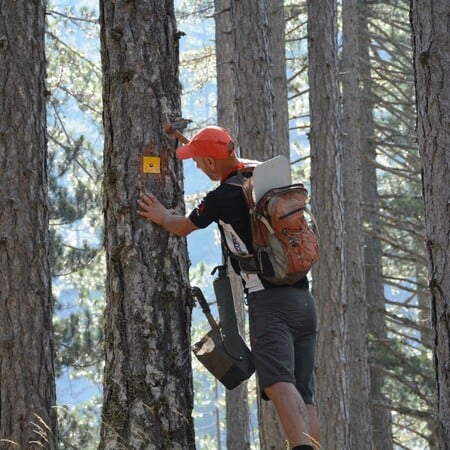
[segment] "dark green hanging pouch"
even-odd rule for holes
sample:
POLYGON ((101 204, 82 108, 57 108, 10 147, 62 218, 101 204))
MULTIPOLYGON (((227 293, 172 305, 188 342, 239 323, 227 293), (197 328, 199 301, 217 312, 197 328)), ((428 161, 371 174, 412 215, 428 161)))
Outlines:
POLYGON ((212 316, 209 306, 200 288, 196 287, 191 288, 193 295, 198 301, 212 328, 202 339, 193 345, 193 352, 206 369, 228 389, 233 389, 249 378, 255 371, 251 353, 238 331, 231 289, 230 280, 219 268, 219 277, 213 282, 221 320, 219 325, 212 316))

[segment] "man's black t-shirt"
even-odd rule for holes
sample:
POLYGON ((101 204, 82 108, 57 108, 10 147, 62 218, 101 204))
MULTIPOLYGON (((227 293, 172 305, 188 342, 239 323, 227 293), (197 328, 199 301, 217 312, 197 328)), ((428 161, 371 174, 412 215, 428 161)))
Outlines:
MULTIPOLYGON (((197 207, 190 213, 189 217, 193 224, 199 228, 205 228, 215 221, 220 227, 220 221, 231 226, 244 244, 246 248, 239 248, 239 243, 234 242, 234 250, 238 253, 243 253, 252 252, 252 239, 249 210, 240 187, 222 182, 217 188, 211 191, 205 196, 197 207)), ((308 288, 308 281, 306 277, 297 284, 298 287, 308 288)), ((234 270, 239 274, 240 270, 237 261, 233 258, 231 259, 234 270)), ((277 287, 260 278, 264 288, 277 287)), ((235 172, 229 175, 230 178, 235 172)))

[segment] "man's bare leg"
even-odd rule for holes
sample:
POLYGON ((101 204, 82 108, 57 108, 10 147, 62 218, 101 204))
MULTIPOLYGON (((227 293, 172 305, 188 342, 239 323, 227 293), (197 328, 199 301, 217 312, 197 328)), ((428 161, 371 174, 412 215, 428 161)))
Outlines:
POLYGON ((312 444, 315 450, 320 450, 320 425, 315 408, 314 404, 306 404, 306 408, 308 412, 309 426, 310 433, 312 444))
MULTIPOLYGON (((283 427, 287 435, 291 447, 302 445, 312 445, 309 418, 310 412, 296 388, 292 383, 282 382, 277 382, 265 388, 265 392, 268 397, 273 403, 276 409, 283 427)), ((312 414, 312 420, 314 421, 315 414, 312 414)))

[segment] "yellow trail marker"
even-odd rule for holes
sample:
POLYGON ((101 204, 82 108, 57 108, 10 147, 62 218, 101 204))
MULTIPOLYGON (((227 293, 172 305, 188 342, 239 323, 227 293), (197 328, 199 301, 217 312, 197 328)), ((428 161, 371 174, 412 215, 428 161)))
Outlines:
POLYGON ((160 172, 160 157, 152 156, 144 156, 143 159, 143 172, 146 173, 150 173, 159 174, 160 172))

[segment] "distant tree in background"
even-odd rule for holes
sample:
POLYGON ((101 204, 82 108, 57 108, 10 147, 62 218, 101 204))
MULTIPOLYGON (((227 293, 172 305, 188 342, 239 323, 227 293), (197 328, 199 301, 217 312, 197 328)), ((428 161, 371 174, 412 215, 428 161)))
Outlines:
POLYGON ((42 447, 52 450, 57 448, 58 442, 56 411, 54 356, 55 351, 52 322, 53 304, 51 296, 51 279, 49 259, 47 141, 44 37, 45 23, 45 1, 31 2, 7 2, 0 5, 0 174, 0 393, 0 447, 4 449, 42 447))
POLYGON ((345 300, 345 282, 343 270, 344 218, 342 201, 343 197, 342 152, 340 137, 340 108, 338 82, 337 19, 336 2, 332 0, 319 2, 312 0, 308 0, 308 47, 309 63, 308 70, 310 90, 310 111, 311 175, 312 205, 320 234, 322 252, 320 262, 313 270, 313 292, 317 301, 319 317, 319 331, 317 349, 316 399, 321 427, 321 444, 324 448, 337 449, 351 449, 349 432, 350 408, 347 375, 348 354, 346 342, 347 338, 347 316, 345 300))
POLYGON ((165 121, 180 116, 180 87, 178 79, 178 39, 173 2, 145 1, 131 3, 100 1, 100 12, 105 140, 104 156, 105 170, 104 194, 105 238, 107 269, 105 332, 105 374, 100 449, 120 448, 195 449, 192 415, 193 393, 190 352, 191 298, 189 291, 187 250, 185 241, 137 217, 136 210, 140 191, 151 191, 168 207, 184 213, 182 165, 175 157, 174 144, 162 131, 165 121), (142 173, 142 159, 145 152, 160 160, 160 173, 142 173))
POLYGON ((433 347, 434 353, 438 398, 437 417, 438 431, 437 448, 444 450, 450 449, 450 392, 449 388, 450 334, 450 317, 448 313, 450 306, 450 280, 449 273, 450 243, 450 155, 449 149, 450 145, 449 121, 450 113, 450 80, 448 76, 450 65, 450 37, 448 31, 448 19, 450 15, 450 4, 445 1, 435 1, 432 6, 422 0, 412 0, 411 5, 411 18, 414 42, 414 61, 418 119, 417 124, 417 135, 423 170, 422 177, 426 226, 426 240, 429 263, 429 284, 432 301, 432 318, 435 338, 433 347))
POLYGON ((392 430, 392 420, 385 393, 385 377, 377 358, 377 351, 387 340, 387 334, 384 311, 385 307, 382 273, 382 246, 379 238, 380 232, 380 221, 376 212, 379 205, 379 199, 376 168, 373 163, 376 159, 373 86, 370 53, 370 40, 368 27, 369 13, 368 2, 365 0, 358 3, 358 42, 360 101, 360 139, 362 155, 362 215, 364 234, 364 263, 365 297, 367 304, 367 317, 369 352, 370 378, 370 396, 372 423, 372 432, 374 449, 388 450, 393 448, 392 430))
POLYGON ((368 305, 366 296, 364 259, 363 208, 363 172, 364 154, 362 146, 362 102, 360 86, 361 70, 359 27, 359 0, 342 0, 342 58, 340 74, 342 107, 341 126, 342 169, 343 191, 342 203, 344 212, 344 234, 343 263, 345 294, 343 300, 346 304, 346 322, 347 336, 342 346, 347 346, 347 377, 350 409, 349 415, 350 448, 371 450, 373 446, 368 347, 368 305))
POLYGON ((290 160, 289 121, 288 98, 286 55, 286 20, 284 8, 284 0, 272 0, 267 2, 268 34, 271 61, 270 64, 273 92, 274 112, 273 123, 274 121, 274 137, 275 155, 284 155, 290 160))
MULTIPOLYGON (((287 96, 286 77, 279 77, 279 70, 285 70, 285 59, 283 55, 277 55, 275 62, 273 54, 274 46, 279 53, 284 47, 284 20, 273 20, 277 15, 284 17, 282 2, 275 2, 251 0, 246 2, 231 1, 231 35, 233 43, 232 65, 237 133, 235 137, 240 149, 240 157, 265 161, 279 154, 289 157, 288 123, 282 112, 287 110, 287 96), (274 64, 283 62, 283 69, 274 70, 274 64), (277 39, 283 41, 277 45, 274 45, 277 39), (279 113, 285 120, 279 120, 279 113), (275 23, 280 28, 274 29, 275 23)), ((274 407, 271 402, 262 401, 257 387, 260 449, 284 448, 286 444, 286 437, 274 407)))
MULTIPOLYGON (((233 74, 233 47, 231 16, 231 0, 215 0, 215 34, 217 93, 217 123, 228 130, 232 136, 236 136, 238 128, 234 97, 235 88, 233 74)), ((226 390, 226 416, 227 450, 245 450, 250 449, 250 427, 249 394, 248 383, 247 381, 231 391, 226 390)), ((227 262, 229 276, 232 283, 233 297, 239 331, 244 340, 246 336, 246 310, 244 300, 244 295, 241 277, 234 273, 229 260, 227 262)))

